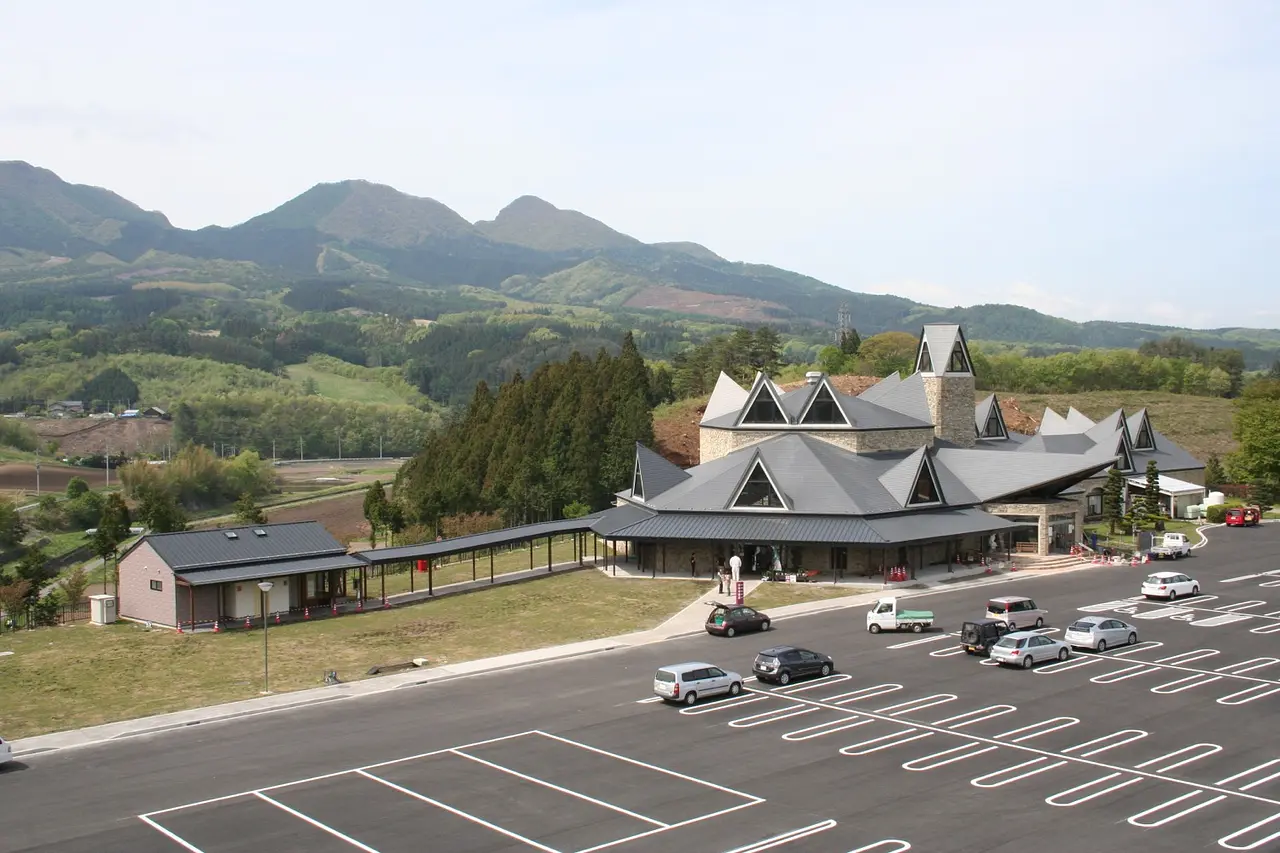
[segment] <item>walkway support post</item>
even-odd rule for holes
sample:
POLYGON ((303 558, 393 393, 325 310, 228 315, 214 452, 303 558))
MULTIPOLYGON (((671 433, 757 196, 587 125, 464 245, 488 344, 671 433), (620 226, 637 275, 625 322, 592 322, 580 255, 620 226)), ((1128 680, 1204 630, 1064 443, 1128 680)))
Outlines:
POLYGON ((477 580, 476 555, 476 551, 477 550, 473 549, 471 555, 473 582, 477 580))
POLYGON ((551 573, 553 569, 553 536, 547 536, 548 550, 548 563, 547 567, 548 573, 551 573))
POLYGON ((490 582, 492 585, 495 581, 494 574, 494 550, 491 545, 488 550, 489 552, 489 566, 490 582))
POLYGON ((434 594, 433 585, 434 567, 430 558, 427 558, 426 569, 428 577, 428 593, 430 597, 434 594))

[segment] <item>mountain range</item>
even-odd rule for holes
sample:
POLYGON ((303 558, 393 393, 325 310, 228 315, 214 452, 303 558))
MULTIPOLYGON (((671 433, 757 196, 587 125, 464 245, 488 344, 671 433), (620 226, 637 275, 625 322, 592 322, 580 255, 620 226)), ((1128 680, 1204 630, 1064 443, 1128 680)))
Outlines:
POLYGON ((754 325, 768 322, 816 329, 834 327, 841 305, 847 305, 853 324, 864 336, 887 330, 916 330, 923 322, 960 322, 972 339, 1057 347, 1137 347, 1142 341, 1178 334, 1202 345, 1241 347, 1252 366, 1265 366, 1280 353, 1280 330, 1250 329, 1189 330, 1140 323, 1072 322, 1011 304, 943 308, 889 295, 861 294, 773 266, 733 262, 694 242, 646 244, 580 212, 562 209, 534 196, 517 197, 491 220, 471 222, 437 200, 408 195, 388 186, 359 180, 319 184, 278 207, 233 227, 175 228, 161 212, 149 211, 106 189, 68 183, 50 170, 15 161, 0 163, 0 283, 54 286, 61 281, 107 276, 135 278, 171 275, 173 269, 229 262, 244 273, 288 286, 328 279, 358 289, 362 282, 422 289, 481 287, 524 301, 665 314, 754 325))

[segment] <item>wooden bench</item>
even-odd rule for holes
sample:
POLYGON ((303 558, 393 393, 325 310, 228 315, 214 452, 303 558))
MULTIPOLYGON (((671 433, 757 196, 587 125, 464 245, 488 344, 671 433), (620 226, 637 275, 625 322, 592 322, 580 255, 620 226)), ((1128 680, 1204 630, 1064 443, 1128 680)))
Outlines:
POLYGON ((1018 542, 1015 546, 1015 552, 1022 554, 1034 554, 1038 552, 1038 547, 1035 543, 1025 542, 1018 542))

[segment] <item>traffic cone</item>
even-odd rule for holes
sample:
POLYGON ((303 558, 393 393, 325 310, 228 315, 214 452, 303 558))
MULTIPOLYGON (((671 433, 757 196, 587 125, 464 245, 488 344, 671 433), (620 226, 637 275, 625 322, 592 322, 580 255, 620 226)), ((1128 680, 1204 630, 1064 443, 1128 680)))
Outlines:
POLYGON ((1010 573, 1011 572, 1017 572, 1019 567, 1015 566, 1017 565, 1011 564, 1009 568, 1010 573))
POLYGON ((304 620, 309 620, 310 618, 309 611, 309 607, 304 607, 304 620))
POLYGON ((251 629, 251 624, 250 617, 246 616, 244 626, 245 629, 251 629))
POLYGON ((213 626, 213 633, 220 633, 221 631, 220 627, 220 623, 215 619, 213 626))
POLYGON ((275 624, 281 624, 281 620, 280 613, 276 611, 275 616, 275 624))
POLYGON ((383 609, 390 609, 391 606, 387 597, 384 595, 383 602, 383 609))
POLYGON ((183 634, 184 632, 182 627, 182 623, 179 621, 176 626, 178 635, 179 634, 183 634))
POLYGON ((356 607, 357 612, 363 612, 363 597, 358 599, 357 608, 356 607))
POLYGON ((1130 564, 1131 567, 1135 567, 1139 565, 1138 556, 1136 554, 1131 557, 1130 564))

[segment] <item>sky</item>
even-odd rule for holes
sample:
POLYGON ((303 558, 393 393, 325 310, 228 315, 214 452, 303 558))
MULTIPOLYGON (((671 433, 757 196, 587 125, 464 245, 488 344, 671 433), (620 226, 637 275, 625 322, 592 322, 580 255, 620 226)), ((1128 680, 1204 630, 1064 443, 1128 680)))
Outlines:
POLYGON ((512 199, 528 193, 588 214, 643 241, 697 241, 729 259, 782 266, 855 291, 896 294, 943 307, 1007 301, 1075 320, 1125 320, 1198 327, 1280 325, 1280 5, 1268 0, 1085 0, 1073 3, 979 2, 844 2, 480 0, 472 5, 426 0, 383 0, 366 6, 329 0, 223 0, 217 4, 66 1, 10 4, 0 36, 0 159, 27 160, 72 181, 106 187, 186 228, 237 224, 323 182, 359 177, 441 201, 471 220, 490 219, 512 199))

